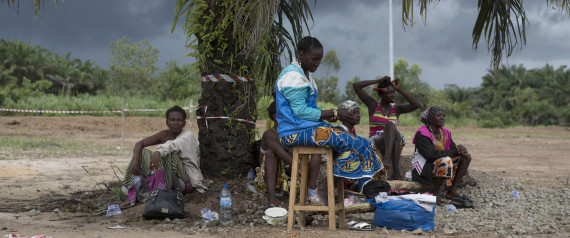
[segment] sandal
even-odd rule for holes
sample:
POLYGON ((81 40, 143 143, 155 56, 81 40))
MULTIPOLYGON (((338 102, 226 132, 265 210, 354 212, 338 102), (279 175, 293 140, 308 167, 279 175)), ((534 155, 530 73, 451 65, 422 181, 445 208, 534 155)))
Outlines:
POLYGON ((355 221, 351 221, 346 224, 346 227, 353 230, 368 231, 374 231, 374 226, 366 222, 362 222, 358 223, 355 221))

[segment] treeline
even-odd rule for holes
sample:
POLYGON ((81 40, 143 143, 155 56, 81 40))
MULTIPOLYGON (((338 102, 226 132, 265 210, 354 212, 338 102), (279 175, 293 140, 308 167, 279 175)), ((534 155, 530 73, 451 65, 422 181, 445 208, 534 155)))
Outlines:
MULTIPOLYGON (((405 115, 404 121, 413 122, 403 124, 417 124, 417 118, 427 107, 439 106, 444 108, 451 122, 457 120, 483 127, 506 127, 520 125, 551 125, 570 126, 570 70, 563 66, 556 69, 549 65, 535 69, 527 69, 523 66, 502 66, 496 75, 490 71, 484 76, 480 87, 463 88, 454 84, 448 85, 442 90, 432 88, 419 78, 423 70, 416 64, 411 65, 404 59, 400 58, 394 65, 394 77, 402 80, 401 88, 419 100, 422 107, 409 115, 405 115)), ((352 88, 352 84, 361 80, 358 76, 346 83, 344 95, 337 88, 338 78, 329 75, 330 71, 337 72, 341 67, 335 52, 332 50, 326 53, 316 78, 319 89, 319 100, 335 104, 347 99, 358 100, 352 88), (323 88, 327 92, 321 93, 323 88)), ((407 103, 404 97, 397 93, 397 103, 407 103)), ((375 95, 371 86, 366 88, 371 95, 375 95)), ((365 105, 361 105, 361 115, 368 115, 363 109, 365 105)))
POLYGON ((21 100, 48 95, 55 95, 61 97, 82 97, 86 95, 104 98, 124 97, 127 102, 133 98, 147 98, 153 101, 181 100, 191 98, 198 99, 200 91, 200 81, 197 73, 191 74, 188 65, 179 66, 175 61, 167 62, 163 70, 159 72, 156 63, 158 59, 158 50, 149 45, 148 40, 141 43, 131 43, 129 39, 124 38, 109 44, 112 56, 109 61, 110 69, 104 69, 89 60, 72 59, 70 54, 59 55, 40 46, 36 46, 20 41, 0 40, 0 105, 7 107, 18 105, 21 100))
MULTIPOLYGON (((170 105, 177 104, 186 107, 189 97, 196 101, 200 96, 200 76, 196 73, 191 73, 189 65, 180 66, 174 61, 170 61, 160 72, 156 64, 158 58, 158 50, 149 45, 148 41, 133 43, 126 38, 110 43, 111 57, 109 61, 110 69, 104 69, 88 60, 71 59, 71 54, 58 55, 44 48, 19 41, 0 40, 0 106, 5 108, 71 110, 115 110, 120 108, 123 98, 127 108, 166 108, 170 105)), ((423 106, 414 112, 401 118, 402 124, 417 124, 419 114, 427 107, 436 105, 445 108, 451 123, 457 125, 473 124, 483 127, 506 127, 520 125, 553 125, 568 126, 570 122, 570 70, 563 66, 556 69, 549 65, 536 69, 527 69, 523 66, 502 66, 495 76, 491 71, 487 73, 479 87, 463 88, 456 85, 448 85, 442 90, 432 88, 419 78, 423 69, 417 64, 410 65, 405 59, 399 59, 394 66, 395 77, 402 80, 401 88, 416 97, 423 106)), ((319 105, 326 110, 332 108, 342 101, 348 99, 359 101, 352 88, 352 84, 361 80, 358 76, 347 82, 342 93, 338 88, 339 78, 332 75, 342 68, 335 51, 327 52, 315 76, 319 90, 319 105)), ((267 119, 266 109, 272 99, 268 96, 259 98, 258 109, 258 119, 267 119)), ((398 94, 397 103, 405 103, 405 99, 398 94)), ((361 111, 362 115, 367 115, 366 107, 362 104, 361 111)), ((363 116, 361 124, 368 123, 367 117, 363 116)), ((0 115, 15 115, 15 113, 0 112, 0 115)), ((374 94, 371 87, 367 87, 369 94, 374 94)), ((145 115, 162 115, 160 112, 145 115)))

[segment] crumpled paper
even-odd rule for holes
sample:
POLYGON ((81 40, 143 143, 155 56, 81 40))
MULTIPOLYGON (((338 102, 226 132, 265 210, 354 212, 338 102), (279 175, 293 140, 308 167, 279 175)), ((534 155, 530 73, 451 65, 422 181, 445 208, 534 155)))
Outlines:
POLYGON ((204 219, 209 220, 219 220, 219 214, 216 212, 210 210, 209 208, 205 207, 201 210, 201 215, 204 219))

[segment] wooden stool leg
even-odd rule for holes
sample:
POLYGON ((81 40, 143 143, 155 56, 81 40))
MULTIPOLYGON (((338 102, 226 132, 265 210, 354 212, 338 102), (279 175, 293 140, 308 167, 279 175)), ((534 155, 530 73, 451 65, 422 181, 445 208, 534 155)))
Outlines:
POLYGON ((332 151, 329 150, 327 153, 327 174, 326 172, 327 179, 328 201, 329 224, 329 230, 336 230, 335 204, 334 191, 334 181, 333 166, 333 162, 332 151))
POLYGON ((345 228, 345 216, 344 197, 344 184, 343 182, 339 182, 337 186, 338 200, 340 201, 340 205, 338 209, 337 208, 338 216, 338 220, 340 230, 345 228))
POLYGON ((291 182, 289 194, 289 201, 288 222, 288 229, 290 232, 293 228, 294 220, 294 212, 295 212, 294 208, 295 204, 296 196, 297 183, 296 183, 298 175, 298 160, 299 162, 298 148, 294 147, 293 150, 292 166, 291 175, 291 182))
MULTIPOLYGON (((307 195, 308 173, 308 161, 310 157, 309 155, 304 154, 300 157, 301 161, 301 173, 300 194, 300 205, 302 206, 306 205, 307 195)), ((298 222, 299 226, 305 226, 305 211, 301 210, 298 214, 298 222)))

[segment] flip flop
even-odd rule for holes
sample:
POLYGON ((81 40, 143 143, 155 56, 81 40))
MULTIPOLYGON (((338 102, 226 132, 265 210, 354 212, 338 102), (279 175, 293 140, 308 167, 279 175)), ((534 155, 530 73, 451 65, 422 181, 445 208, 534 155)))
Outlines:
MULTIPOLYGON (((354 230, 367 231, 374 231, 374 226, 366 222, 360 222, 349 226, 347 222, 347 227, 350 229, 354 230)), ((353 222, 352 220, 351 222, 353 222)))
MULTIPOLYGON (((345 224, 345 228, 348 228, 353 226, 358 223, 359 222, 357 222, 353 220, 350 221, 346 223, 345 224)), ((339 228, 338 219, 336 223, 337 224, 335 224, 337 228, 339 228)))

